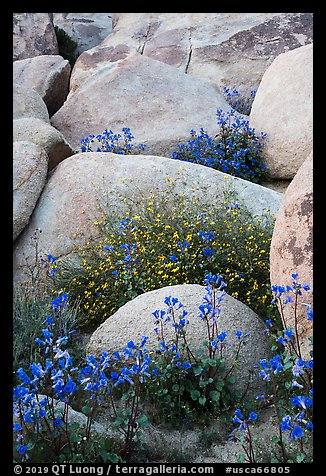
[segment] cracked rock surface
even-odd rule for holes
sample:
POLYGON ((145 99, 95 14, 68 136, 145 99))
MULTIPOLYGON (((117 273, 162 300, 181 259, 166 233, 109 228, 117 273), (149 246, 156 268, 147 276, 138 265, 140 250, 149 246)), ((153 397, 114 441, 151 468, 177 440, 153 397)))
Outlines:
POLYGON ((113 30, 100 45, 82 54, 77 61, 72 75, 71 89, 75 90, 94 73, 105 67, 115 59, 117 52, 123 50, 124 57, 134 51, 175 67, 185 73, 221 86, 236 86, 244 91, 257 88, 264 72, 275 57, 284 52, 312 42, 312 13, 139 13, 121 13, 116 15, 113 30))

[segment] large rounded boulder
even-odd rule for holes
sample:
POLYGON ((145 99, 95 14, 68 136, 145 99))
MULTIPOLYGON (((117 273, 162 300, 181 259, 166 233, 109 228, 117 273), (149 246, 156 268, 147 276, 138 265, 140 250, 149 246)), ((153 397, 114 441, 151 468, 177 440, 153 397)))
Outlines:
POLYGON ((29 225, 24 234, 17 243, 14 253, 14 259, 16 272, 24 263, 24 255, 33 257, 35 253, 31 241, 36 228, 42 229, 38 250, 57 257, 67 255, 75 248, 83 245, 98 234, 98 228, 94 223, 102 218, 103 206, 106 213, 112 213, 112 208, 107 208, 106 203, 112 203, 116 206, 133 201, 133 207, 137 206, 137 200, 152 193, 156 195, 172 185, 172 193, 186 194, 190 197, 195 196, 204 203, 220 200, 225 191, 231 189, 238 192, 239 197, 252 213, 262 216, 268 208, 272 213, 277 213, 282 194, 253 183, 222 173, 204 166, 158 156, 133 155, 123 156, 115 154, 94 152, 77 154, 64 160, 53 170, 44 189, 29 225))
MULTIPOLYGON (((103 350, 112 353, 124 349, 130 340, 140 344, 142 336, 148 336, 146 347, 150 352, 160 348, 158 336, 155 331, 155 318, 152 313, 159 309, 167 311, 168 307, 164 302, 168 296, 176 298, 184 305, 180 311, 175 312, 176 318, 185 309, 188 313, 186 318, 189 322, 186 328, 187 343, 193 353, 202 350, 203 342, 208 340, 206 322, 200 319, 198 306, 202 304, 207 291, 204 286, 193 284, 186 284, 166 287, 145 293, 128 302, 102 324, 98 328, 91 336, 88 346, 88 352, 99 356, 103 350)), ((269 340, 264 333, 264 325, 257 315, 247 306, 229 295, 225 294, 220 303, 221 310, 218 320, 218 333, 227 332, 223 354, 226 360, 226 368, 230 369, 234 363, 235 355, 240 341, 235 332, 240 331, 245 335, 249 333, 245 344, 241 349, 237 358, 239 365, 235 367, 236 389, 242 391, 246 389, 251 372, 256 373, 259 360, 269 356, 269 340)), ((164 337, 167 345, 171 345, 175 333, 170 322, 164 324, 164 337)), ((254 378, 249 394, 254 397, 262 388, 261 378, 254 378)), ((222 292, 217 292, 219 297, 222 292)))
POLYGON ((134 143, 138 145, 142 143, 146 144, 145 153, 167 156, 177 149, 177 144, 184 141, 191 129, 203 127, 210 134, 216 134, 217 129, 216 112, 217 108, 228 109, 229 107, 218 87, 187 75, 166 64, 136 53, 114 63, 107 63, 107 67, 92 76, 75 92, 69 94, 65 103, 51 119, 52 125, 58 129, 76 149, 80 148, 81 139, 91 134, 101 134, 107 128, 118 134, 123 127, 129 127, 135 137, 134 143))
POLYGON ((250 126, 256 129, 267 133, 266 143, 264 151, 266 163, 272 177, 282 179, 292 179, 312 149, 313 137, 313 45, 309 44, 280 55, 274 60, 265 73, 260 84, 252 106, 250 117, 250 126))
MULTIPOLYGON (((276 220, 272 238, 270 256, 270 273, 272 285, 278 285, 283 286, 292 285, 292 274, 298 274, 297 281, 302 284, 309 284, 312 291, 313 285, 313 154, 311 153, 301 166, 295 177, 287 188, 276 220)), ((301 304, 297 310, 297 315, 301 345, 306 355, 308 355, 309 347, 308 337, 312 335, 312 325, 307 319, 306 306, 301 304)), ((284 313, 287 327, 294 328, 294 303, 289 303, 284 306, 284 313)), ((305 292, 303 302, 312 305, 312 292, 305 292)))

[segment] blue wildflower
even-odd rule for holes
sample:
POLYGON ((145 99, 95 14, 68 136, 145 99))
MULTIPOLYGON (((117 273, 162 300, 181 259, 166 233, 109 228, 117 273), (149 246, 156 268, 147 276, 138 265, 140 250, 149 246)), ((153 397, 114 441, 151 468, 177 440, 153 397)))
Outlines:
POLYGON ((300 426, 294 426, 290 436, 292 440, 299 439, 297 438, 302 438, 304 435, 304 431, 302 427, 300 426))
POLYGON ((26 453, 27 449, 28 448, 24 445, 20 445, 18 449, 19 454, 22 455, 26 453))
POLYGON ((68 297, 69 297, 68 294, 65 293, 61 293, 55 298, 51 301, 52 307, 53 309, 57 311, 63 308, 67 305, 68 297))
POLYGON ((215 252, 215 250, 214 249, 204 248, 202 252, 204 256, 208 256, 211 257, 215 252))
POLYGON ((18 376, 18 377, 24 384, 29 385, 31 382, 30 378, 28 376, 25 371, 21 368, 19 368, 16 372, 18 376))
POLYGON ((284 334, 288 340, 290 340, 294 334, 294 330, 290 329, 288 330, 284 330, 284 332, 283 330, 284 334))
POLYGON ((129 341, 127 344, 127 347, 131 349, 136 349, 137 347, 133 341, 129 341))
POLYGON ((284 417, 283 416, 282 421, 280 427, 282 431, 283 432, 284 432, 291 429, 293 426, 291 422, 291 417, 288 415, 284 417))
POLYGON ((112 246, 105 245, 107 246, 104 246, 104 249, 107 251, 111 251, 109 252, 114 251, 114 246, 110 245, 112 246))
POLYGON ((227 336, 227 333, 225 332, 223 332, 219 334, 218 337, 219 341, 223 342, 227 336))
POLYGON ((310 397, 300 396, 296 396, 292 398, 291 399, 291 404, 295 406, 301 407, 304 409, 305 409, 309 408, 312 404, 313 402, 311 398, 310 397))

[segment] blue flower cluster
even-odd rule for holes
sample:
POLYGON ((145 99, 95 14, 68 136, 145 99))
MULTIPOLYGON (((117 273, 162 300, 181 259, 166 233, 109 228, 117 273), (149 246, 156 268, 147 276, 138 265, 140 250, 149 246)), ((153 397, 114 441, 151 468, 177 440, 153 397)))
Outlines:
POLYGON ((203 255, 208 257, 209 260, 215 252, 215 250, 214 249, 210 247, 212 242, 214 239, 214 233, 213 231, 205 232, 203 230, 199 232, 199 235, 202 239, 205 246, 207 246, 207 248, 203 248, 202 253, 203 255))
MULTIPOLYGON (((311 289, 309 284, 302 284, 297 281, 298 273, 292 273, 291 276, 293 280, 292 282, 292 286, 288 285, 284 286, 275 285, 271 287, 272 292, 274 296, 272 303, 279 301, 283 304, 286 304, 293 301, 291 294, 297 295, 298 296, 302 296, 302 291, 310 291, 311 289), (281 302, 281 297, 286 293, 285 299, 284 296, 281 302)), ((307 311, 311 311, 307 314, 310 321, 313 315, 311 310, 311 306, 309 304, 307 307, 307 311)))
MULTIPOLYGON (((287 415, 283 417, 280 426, 282 432, 289 431, 289 437, 293 440, 304 437, 305 431, 306 428, 309 432, 313 430, 313 424, 311 419, 312 415, 311 413, 311 409, 313 402, 312 398, 302 395, 291 398, 291 404, 294 408, 298 408, 299 410, 294 417, 287 415)), ((313 396, 312 388, 309 395, 313 396)))
MULTIPOLYGON (((299 340, 296 340, 297 334, 297 328, 295 324, 295 329, 286 328, 273 334, 275 341, 281 351, 269 359, 260 359, 259 364, 260 370, 259 375, 272 386, 272 393, 268 395, 258 395, 255 400, 267 403, 271 397, 279 419, 279 442, 282 453, 283 462, 285 462, 286 454, 281 435, 286 432, 291 440, 299 440, 301 452, 303 445, 303 437, 313 430, 312 416, 313 396, 312 378, 313 366, 312 350, 307 360, 301 359, 299 340), (285 414, 283 402, 281 413, 278 404, 278 394, 283 385, 289 396, 288 403, 289 413, 285 414), (295 395, 298 390, 303 393, 295 395)), ((303 295, 303 291, 310 291, 310 285, 298 283, 298 273, 291 274, 293 279, 292 286, 273 286, 272 291, 274 295, 273 303, 279 302, 282 306, 293 302, 295 307, 298 305, 297 298, 303 295)), ((246 431, 247 424, 237 409, 233 422, 239 424, 238 430, 246 431)), ((268 327, 263 331, 269 335, 273 333, 273 322, 267 318, 266 323, 268 327)), ((313 312, 310 304, 307 308, 307 320, 312 321, 313 312)), ((229 439, 237 441, 233 431, 229 439)), ((252 447, 252 442, 249 435, 249 446, 252 447)), ((294 308, 294 316, 297 313, 294 308)), ((247 450, 247 455, 251 456, 247 450)))
POLYGON ((56 269, 54 266, 55 260, 56 262, 58 258, 56 258, 50 254, 48 254, 46 258, 47 259, 41 258, 42 266, 44 268, 48 270, 48 273, 49 277, 53 278, 57 270, 56 269))
MULTIPOLYGON (((49 387, 54 398, 67 403, 70 397, 75 394, 77 387, 76 379, 72 375, 79 369, 72 367, 72 359, 68 351, 62 349, 62 346, 68 342, 68 336, 58 336, 57 322, 56 316, 60 316, 61 311, 68 305, 68 294, 62 293, 53 299, 51 303, 55 316, 47 317, 45 321, 46 326, 42 331, 42 338, 36 337, 35 342, 41 345, 44 349, 44 354, 47 358, 43 364, 33 362, 30 366, 30 376, 21 367, 17 371, 18 378, 22 384, 15 387, 13 393, 13 403, 14 401, 13 413, 16 419, 20 419, 20 423, 14 424, 14 432, 17 433, 16 441, 21 443, 18 448, 18 453, 28 460, 27 445, 23 444, 24 437, 23 426, 29 423, 37 427, 42 426, 42 420, 46 420, 53 408, 50 403, 49 397, 39 398, 38 392, 44 388, 49 387)), ((52 418, 54 426, 60 426, 60 420, 52 414, 52 418)), ((70 334, 75 332, 73 329, 70 334)))
POLYGON ((184 360, 184 356, 181 355, 179 347, 181 338, 184 344, 185 343, 186 329, 189 322, 186 318, 188 314, 187 310, 182 309, 182 312, 180 311, 184 304, 180 302, 178 298, 171 296, 167 296, 164 301, 167 307, 167 310, 156 310, 151 314, 155 317, 154 324, 154 330, 157 335, 160 348, 155 349, 157 353, 163 355, 167 361, 170 361, 171 365, 184 370, 187 374, 187 370, 191 368, 191 363, 184 360), (174 334, 171 344, 167 344, 165 337, 165 326, 168 322, 174 331, 174 334), (181 313, 176 314, 177 310, 181 313))
MULTIPOLYGON (((244 417, 240 409, 236 409, 234 413, 234 415, 233 422, 238 424, 239 425, 237 428, 238 430, 243 431, 247 431, 248 428, 247 421, 254 421, 257 419, 257 415, 255 412, 251 412, 248 418, 246 420, 244 417)), ((233 438, 232 436, 231 439, 233 438)))
POLYGON ((251 110, 252 104, 257 92, 255 89, 250 90, 248 97, 241 95, 239 91, 235 88, 228 88, 224 86, 223 89, 223 93, 227 101, 232 108, 236 110, 242 114, 249 115, 251 110))
POLYGON ((81 139, 81 152, 111 152, 116 154, 125 155, 138 153, 142 152, 145 148, 145 144, 140 144, 136 147, 134 146, 133 141, 134 137, 129 127, 122 127, 122 134, 118 133, 118 135, 111 130, 105 129, 102 134, 95 135, 93 134, 81 139), (93 145, 96 139, 97 141, 97 149, 93 151, 93 145))
MULTIPOLYGON (((139 345, 130 340, 124 349, 109 356, 107 352, 102 352, 100 359, 96 359, 93 354, 88 356, 86 364, 80 368, 73 366, 73 362, 68 350, 62 347, 68 343, 68 336, 58 336, 58 324, 60 313, 68 304, 68 294, 61 293, 51 301, 54 316, 48 317, 45 321, 46 326, 42 330, 42 338, 38 337, 34 340, 43 348, 45 358, 44 363, 36 362, 31 363, 28 374, 24 369, 19 368, 16 373, 21 383, 13 388, 13 413, 15 421, 13 427, 17 444, 17 451, 23 460, 29 460, 28 448, 29 444, 25 442, 26 434, 26 424, 30 424, 36 431, 42 428, 62 428, 66 432, 68 423, 68 405, 74 395, 81 390, 89 392, 88 401, 96 399, 96 403, 100 404, 105 394, 110 395, 115 387, 125 384, 134 386, 136 381, 142 384, 155 373, 155 369, 150 370, 151 360, 145 347, 148 337, 143 336, 139 345), (62 415, 58 415, 54 408, 54 400, 58 400, 64 403, 65 409, 62 415), (40 398, 40 393, 47 388, 46 396, 40 398)), ((73 334, 76 330, 72 330, 69 334, 73 334)))
POLYGON ((233 423, 236 423, 237 425, 233 430, 229 436, 227 441, 232 441, 236 442, 240 439, 237 435, 239 431, 244 437, 244 441, 242 441, 242 446, 245 451, 247 458, 249 463, 255 463, 255 457, 253 445, 253 442, 248 423, 250 421, 255 421, 259 415, 252 411, 246 419, 239 408, 234 411, 233 423), (247 448, 246 446, 244 443, 247 443, 247 448))
POLYGON ((258 136, 254 128, 249 127, 249 120, 237 115, 234 109, 226 112, 219 108, 216 113, 219 130, 218 134, 213 138, 201 127, 199 134, 194 130, 189 131, 191 138, 185 143, 178 144, 178 151, 173 152, 172 158, 199 164, 207 166, 228 174, 240 177, 247 180, 255 182, 260 182, 267 174, 266 164, 262 162, 262 151, 266 134, 262 132, 258 136))
MULTIPOLYGON (((226 285, 221 274, 206 274, 204 282, 206 292, 202 304, 198 305, 200 319, 207 328, 207 347, 210 358, 199 361, 192 353, 187 341, 188 313, 178 298, 171 296, 165 297, 166 310, 156 310, 152 313, 158 341, 157 349, 151 356, 146 348, 148 337, 143 335, 139 344, 130 340, 123 349, 112 353, 103 352, 99 358, 89 354, 84 365, 75 368, 71 355, 65 347, 73 330, 67 335, 63 335, 58 326, 63 311, 69 306, 69 295, 61 291, 51 302, 52 314, 45 319, 41 336, 35 339, 43 351, 43 361, 30 363, 29 372, 21 368, 16 371, 20 384, 14 387, 13 396, 14 431, 17 453, 22 461, 27 461, 32 444, 27 441, 27 428, 33 428, 36 432, 45 430, 68 433, 68 406, 77 392, 87 392, 87 399, 91 405, 100 405, 105 397, 116 413, 113 395, 116 389, 129 392, 134 401, 128 425, 133 425, 139 411, 139 386, 150 381, 162 384, 161 370, 155 359, 159 354, 170 370, 177 370, 178 384, 187 377, 198 378, 204 387, 216 377, 216 365, 209 368, 202 363, 213 359, 218 348, 221 356, 228 334, 219 330, 218 323, 226 285), (171 343, 165 338, 165 325, 171 326, 173 334, 171 343), (54 399, 64 403, 64 410, 60 412, 54 410, 54 399)), ((275 336, 276 348, 281 349, 273 357, 259 360, 260 376, 266 383, 266 389, 273 389, 268 395, 257 395, 256 400, 262 400, 266 403, 273 403, 279 420, 280 446, 285 456, 282 435, 286 434, 293 441, 298 440, 302 448, 303 438, 313 431, 312 409, 313 405, 313 357, 305 360, 294 351, 293 343, 296 336, 296 329, 285 328, 275 336), (284 382, 286 391, 290 391, 287 408, 282 402, 280 413, 277 401, 278 393, 284 382)), ((256 462, 248 422, 255 422, 259 416, 253 410, 246 419, 240 408, 236 408, 232 422, 237 425, 228 440, 238 441, 237 432, 242 432, 249 448, 243 444, 249 462, 256 462)), ((297 297, 310 289, 308 285, 298 283, 298 274, 292 274, 293 284, 287 287, 274 286, 273 291, 277 300, 287 304, 293 301, 284 298, 284 293, 293 293, 297 297)), ((235 361, 237 361, 240 348, 249 335, 238 330, 234 333, 238 340, 235 361)), ((191 398, 201 405, 205 405, 206 399, 197 389, 190 389, 191 398)), ((209 242, 214 236, 209 232, 203 230, 200 234, 204 242, 209 242)), ((273 333, 273 322, 267 318, 265 333, 273 333)), ((123 222, 121 226, 122 233, 127 233, 133 223, 123 222)), ((133 253, 132 245, 125 245, 126 252, 133 253)), ((312 317, 312 310, 310 306, 307 312, 309 322, 312 317)), ((213 390, 210 394, 215 395, 220 391, 213 390)))
MULTIPOLYGON (((123 266, 124 270, 129 271, 132 275, 135 271, 135 267, 139 264, 139 260, 134 256, 137 248, 137 242, 130 243, 126 242, 121 244, 120 247, 124 253, 124 257, 122 259, 118 264, 122 267, 123 266)), ((137 230, 134 220, 127 218, 120 219, 119 228, 119 234, 126 237, 127 240, 132 239, 132 233, 137 230)), ((114 247, 112 246, 105 245, 104 248, 105 251, 115 253, 114 247)), ((118 270, 113 270, 112 274, 117 277, 119 274, 118 270)))
POLYGON ((203 303, 199 307, 199 316, 201 320, 209 321, 215 324, 221 311, 220 304, 226 294, 224 289, 227 285, 223 280, 223 276, 215 274, 210 273, 205 276, 204 283, 206 285, 205 289, 207 293, 206 294, 203 299, 203 303), (222 291, 218 296, 216 291, 222 291))
POLYGON ((142 382, 151 377, 149 367, 151 360, 145 347, 148 337, 144 335, 138 347, 132 340, 128 342, 126 347, 120 352, 114 352, 110 357, 107 351, 102 353, 99 361, 93 355, 89 355, 87 359, 87 365, 82 368, 79 373, 79 381, 84 390, 91 392, 90 399, 91 400, 97 397, 100 404, 103 398, 99 395, 99 389, 104 389, 106 394, 111 394, 113 388, 118 386, 126 382, 131 385, 135 385, 135 378, 142 382), (118 373, 116 363, 123 363, 127 361, 131 356, 135 363, 129 366, 124 365, 118 373))

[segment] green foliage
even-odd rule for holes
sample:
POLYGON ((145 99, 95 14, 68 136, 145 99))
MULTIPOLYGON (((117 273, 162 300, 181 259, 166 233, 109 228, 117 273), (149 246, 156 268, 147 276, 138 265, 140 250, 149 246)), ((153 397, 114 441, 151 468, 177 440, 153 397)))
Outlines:
POLYGON ((240 397, 235 391, 231 391, 230 385, 234 381, 226 376, 223 359, 216 358, 212 359, 203 358, 197 360, 197 366, 185 372, 183 368, 178 367, 174 364, 172 355, 168 364, 166 355, 155 360, 155 367, 158 372, 158 377, 149 381, 145 388, 145 395, 149 403, 150 420, 157 424, 164 424, 171 428, 179 428, 183 426, 189 428, 196 424, 197 426, 207 424, 211 419, 232 407, 240 397), (210 378, 210 374, 215 375, 210 378), (215 372, 218 367, 219 371, 215 372))
MULTIPOLYGON (((40 351, 39 347, 35 342, 35 338, 38 336, 39 330, 44 323, 45 317, 51 313, 51 307, 49 303, 49 294, 45 292, 41 295, 27 291, 25 285, 17 285, 14 290, 13 303, 13 368, 16 369, 20 367, 28 367, 31 361, 37 361, 40 357, 40 351)), ((71 306, 63 311, 59 332, 65 334, 78 325, 79 317, 77 313, 77 306, 71 306)), ((82 350, 81 346, 76 346, 72 345, 70 350, 73 356, 80 359, 82 350)))
POLYGON ((78 55, 76 51, 78 44, 67 34, 65 30, 57 26, 54 26, 56 36, 58 43, 59 53, 64 59, 68 60, 71 66, 73 66, 77 59, 78 55))

